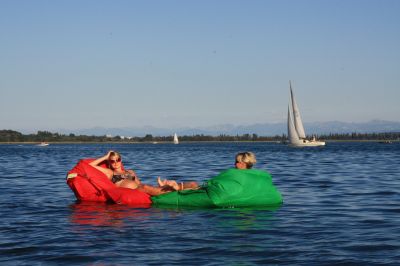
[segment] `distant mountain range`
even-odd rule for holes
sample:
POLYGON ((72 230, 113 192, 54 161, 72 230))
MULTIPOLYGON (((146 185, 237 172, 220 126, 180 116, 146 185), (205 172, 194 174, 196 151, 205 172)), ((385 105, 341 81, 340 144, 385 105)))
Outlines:
MULTIPOLYGON (((256 134, 260 136, 270 136, 287 134, 287 128, 286 123, 266 123, 264 124, 240 125, 225 124, 206 127, 195 127, 191 128, 187 127, 177 128, 161 128, 149 126, 141 127, 108 128, 104 127, 97 127, 77 130, 70 132, 64 129, 59 132, 66 134, 73 133, 77 135, 92 135, 99 136, 103 135, 120 136, 136 136, 141 137, 150 134, 154 136, 165 136, 172 135, 176 132, 179 136, 186 135, 195 135, 199 134, 217 136, 222 134, 231 135, 256 134)), ((304 123, 306 134, 310 135, 315 134, 319 135, 333 133, 371 133, 394 132, 400 132, 400 122, 387 121, 381 120, 372 120, 372 121, 361 123, 352 123, 335 121, 327 122, 320 122, 304 123)))

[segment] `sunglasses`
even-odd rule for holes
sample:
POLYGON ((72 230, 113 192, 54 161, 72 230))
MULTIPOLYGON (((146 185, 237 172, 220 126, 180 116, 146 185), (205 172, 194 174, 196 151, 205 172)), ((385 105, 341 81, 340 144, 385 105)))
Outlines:
POLYGON ((121 158, 117 158, 119 159, 113 160, 110 159, 109 162, 112 163, 121 162, 121 158))

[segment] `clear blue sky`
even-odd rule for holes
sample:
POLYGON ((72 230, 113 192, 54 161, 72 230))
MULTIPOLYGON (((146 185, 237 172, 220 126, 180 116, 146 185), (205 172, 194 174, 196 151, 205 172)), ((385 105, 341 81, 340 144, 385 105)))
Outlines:
POLYGON ((160 127, 203 126, 230 123, 237 125, 244 124, 285 122, 289 94, 288 83, 292 80, 296 96, 305 122, 330 121, 362 122, 377 119, 400 121, 400 0, 287 1, 250 0, 188 1, 104 1, 0 0, 0 129, 12 129, 24 132, 35 132, 39 130, 75 129, 99 126, 110 127, 138 127, 149 125, 160 127))

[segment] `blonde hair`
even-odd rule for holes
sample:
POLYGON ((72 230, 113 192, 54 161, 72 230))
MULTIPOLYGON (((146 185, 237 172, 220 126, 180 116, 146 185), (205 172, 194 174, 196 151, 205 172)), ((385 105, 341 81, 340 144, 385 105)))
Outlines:
POLYGON ((253 167, 253 166, 256 162, 256 158, 254 153, 250 152, 241 152, 236 155, 236 162, 241 162, 246 164, 246 168, 249 169, 253 167))
POLYGON ((110 157, 115 156, 119 156, 117 157, 122 159, 121 154, 119 152, 113 151, 112 151, 109 156, 110 157))

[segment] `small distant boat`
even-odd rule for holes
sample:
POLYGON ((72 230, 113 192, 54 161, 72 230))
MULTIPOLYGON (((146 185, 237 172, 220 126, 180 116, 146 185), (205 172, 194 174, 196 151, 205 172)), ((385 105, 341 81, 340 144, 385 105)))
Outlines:
POLYGON ((295 100, 291 84, 289 80, 290 88, 290 102, 288 108, 288 117, 287 121, 288 133, 288 145, 294 147, 309 147, 324 146, 326 142, 316 140, 315 136, 310 140, 306 139, 306 136, 303 124, 301 118, 300 114, 299 109, 295 100))
POLYGON ((392 144, 392 141, 388 140, 383 140, 385 141, 379 141, 379 143, 384 144, 392 144))
POLYGON ((174 134, 173 143, 175 144, 179 144, 179 142, 177 134, 176 133, 174 134))
POLYGON ((46 142, 42 142, 38 144, 36 145, 38 146, 42 146, 40 147, 47 146, 50 144, 46 142))

